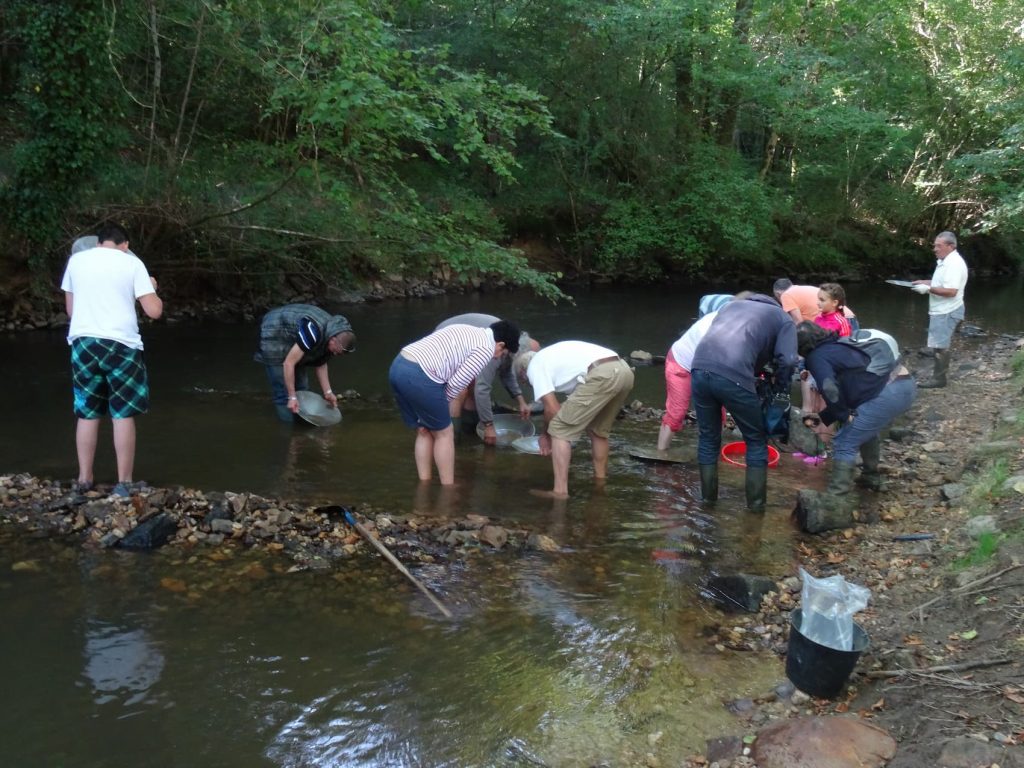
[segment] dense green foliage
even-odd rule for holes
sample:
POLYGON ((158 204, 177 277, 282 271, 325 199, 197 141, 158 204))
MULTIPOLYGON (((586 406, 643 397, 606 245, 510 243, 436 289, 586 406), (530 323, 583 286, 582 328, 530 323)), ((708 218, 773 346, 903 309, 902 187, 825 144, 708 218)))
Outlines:
POLYGON ((35 266, 43 268, 45 260, 39 247, 59 225, 62 212, 83 185, 87 185, 94 163, 104 146, 99 95, 103 80, 100 69, 104 38, 100 0, 59 3, 37 3, 30 0, 13 0, 8 12, 18 28, 27 53, 21 64, 21 88, 18 93, 19 119, 27 126, 26 138, 14 147, 14 174, 10 184, 0 187, 0 200, 12 228, 29 251, 35 266))
POLYGON ((555 297, 555 270, 618 279, 777 273, 846 275, 889 269, 940 229, 986 234, 988 244, 1009 253, 1024 229, 1024 35, 1016 5, 1006 0, 947 0, 918 4, 881 0, 485 0, 184 0, 13 2, 0 9, 0 98, 12 96, 0 117, 0 224, 12 259, 31 255, 38 274, 48 276, 61 264, 71 237, 105 218, 121 219, 154 269, 182 286, 274 291, 282 279, 301 290, 395 274, 441 277, 449 281, 503 279, 555 297), (514 242, 549 255, 531 265, 514 242))

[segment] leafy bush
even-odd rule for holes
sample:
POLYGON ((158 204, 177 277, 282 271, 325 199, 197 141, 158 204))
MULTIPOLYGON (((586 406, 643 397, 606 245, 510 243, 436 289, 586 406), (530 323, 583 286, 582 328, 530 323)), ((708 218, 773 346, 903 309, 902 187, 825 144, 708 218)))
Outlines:
POLYGON ((675 167, 668 177, 641 190, 625 187, 619 190, 620 198, 609 206, 600 222, 601 234, 595 267, 600 272, 634 278, 651 279, 665 273, 696 274, 713 255, 718 272, 740 265, 765 263, 768 259, 768 247, 774 233, 772 222, 772 200, 768 191, 735 156, 714 146, 704 145, 692 154, 685 165, 675 167))

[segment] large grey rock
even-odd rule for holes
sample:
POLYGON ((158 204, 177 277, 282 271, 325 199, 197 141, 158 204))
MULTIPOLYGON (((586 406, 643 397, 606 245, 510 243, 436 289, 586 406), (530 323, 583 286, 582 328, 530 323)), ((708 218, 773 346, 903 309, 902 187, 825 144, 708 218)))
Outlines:
POLYGON ((230 535, 234 533, 234 525, 231 520, 221 519, 216 519, 211 522, 210 527, 212 532, 230 535))
POLYGON ((560 550, 560 547, 554 539, 544 534, 538 534, 534 533, 529 536, 527 540, 527 546, 535 550, 550 552, 556 552, 560 550))
POLYGON ((798 719, 777 721, 760 731, 752 749, 752 757, 760 768, 880 768, 896 754, 896 742, 885 730, 854 718, 842 717, 803 717, 798 719))
POLYGON ((129 532, 118 544, 119 548, 138 550, 149 550, 157 548, 165 544, 169 538, 177 533, 179 523, 167 513, 161 513, 145 521, 129 532))
POLYGON ((941 496, 946 500, 957 500, 964 496, 966 488, 963 484, 957 483, 947 483, 942 486, 940 490, 941 496))
POLYGON ((964 530, 971 539, 976 540, 985 534, 999 532, 999 527, 996 518, 991 515, 982 515, 976 517, 970 518, 964 526, 964 530))

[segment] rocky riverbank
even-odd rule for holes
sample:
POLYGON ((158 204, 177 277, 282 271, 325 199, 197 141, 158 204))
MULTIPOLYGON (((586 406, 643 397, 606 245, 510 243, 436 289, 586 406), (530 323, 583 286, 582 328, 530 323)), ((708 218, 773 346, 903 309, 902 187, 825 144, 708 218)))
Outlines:
MULTIPOLYGON (((328 569, 333 562, 355 556, 368 546, 356 530, 345 521, 344 508, 336 506, 311 506, 244 493, 204 492, 192 489, 143 488, 129 498, 114 497, 105 486, 82 494, 69 485, 22 474, 0 476, 0 524, 15 526, 36 535, 66 538, 85 547, 145 550, 165 546, 189 548, 245 547, 279 554, 293 561, 292 570, 328 569)), ((364 504, 351 509, 359 523, 409 564, 445 561, 467 548, 558 550, 558 545, 548 537, 521 528, 504 526, 477 515, 455 518, 386 514, 364 504)))
MULTIPOLYGON (((871 590, 871 604, 855 618, 871 638, 845 691, 835 700, 814 700, 785 683, 757 698, 726 703, 736 717, 736 732, 710 742, 706 754, 689 757, 686 767, 849 768, 856 766, 987 768, 1024 766, 1024 528, 1024 412, 1020 405, 1024 342, 1012 337, 988 337, 960 346, 953 360, 955 372, 947 389, 922 390, 915 405, 883 444, 883 464, 889 480, 886 493, 862 493, 854 528, 795 539, 794 561, 818 577, 838 574, 871 590)), ((799 606, 801 582, 795 574, 774 583, 749 576, 742 589, 762 589, 752 599, 757 612, 725 618, 707 640, 724 653, 765 652, 786 655, 790 611, 799 606)))

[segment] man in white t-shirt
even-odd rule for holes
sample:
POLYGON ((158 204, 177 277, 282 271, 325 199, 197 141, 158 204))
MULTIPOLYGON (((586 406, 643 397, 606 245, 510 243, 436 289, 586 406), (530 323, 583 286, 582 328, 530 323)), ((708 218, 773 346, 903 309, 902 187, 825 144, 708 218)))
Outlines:
POLYGON ((100 420, 106 414, 111 415, 118 476, 113 494, 127 498, 132 492, 136 436, 134 416, 148 411, 149 390, 135 306, 136 299, 147 316, 156 320, 162 315, 163 303, 156 293, 157 283, 148 273, 143 263, 128 248, 128 240, 124 230, 115 225, 106 225, 97 232, 98 246, 72 253, 61 282, 70 323, 68 341, 70 345, 73 380, 74 410, 77 417, 76 438, 79 471, 76 489, 83 491, 91 490, 94 482, 93 468, 100 420))
POLYGON ((518 378, 529 380, 535 399, 543 403, 545 427, 539 438, 541 454, 552 456, 554 482, 552 491, 538 491, 538 495, 559 498, 568 498, 568 470, 571 459, 572 443, 586 432, 590 434, 595 481, 602 483, 606 479, 609 451, 608 439, 612 426, 634 384, 633 370, 612 350, 585 341, 562 341, 536 351, 529 350, 521 353, 514 359, 513 368, 518 378), (559 401, 557 394, 567 395, 563 403, 559 401))
POLYGON ((922 295, 929 294, 929 324, 927 346, 935 351, 932 378, 917 383, 919 388, 939 388, 945 386, 951 357, 951 344, 953 335, 957 327, 964 318, 965 306, 963 297, 968 277, 967 266, 957 250, 957 239, 954 233, 945 231, 937 235, 932 246, 937 262, 931 280, 915 280, 911 289, 922 295))

